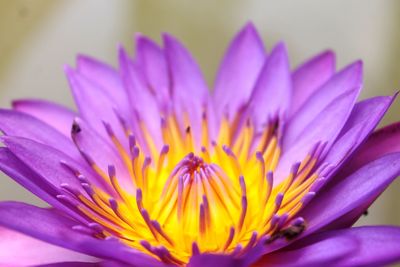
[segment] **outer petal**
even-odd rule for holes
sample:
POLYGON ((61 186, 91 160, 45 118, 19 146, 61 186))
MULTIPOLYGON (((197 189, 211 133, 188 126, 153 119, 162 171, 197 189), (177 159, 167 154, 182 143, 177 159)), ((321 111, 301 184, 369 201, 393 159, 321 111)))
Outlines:
POLYGON ((299 247, 298 243, 293 244, 293 249, 287 252, 279 252, 271 254, 272 258, 268 255, 265 259, 267 266, 333 266, 342 267, 385 266, 396 262, 400 262, 400 252, 399 248, 400 238, 400 228, 391 226, 366 226, 340 230, 323 232, 319 234, 313 235, 301 241, 299 247), (349 244, 352 249, 344 256, 326 265, 326 261, 315 262, 308 264, 307 260, 311 258, 317 259, 321 254, 325 254, 326 258, 333 258, 335 254, 346 249, 349 244), (298 264, 293 264, 291 261, 296 254, 300 256, 302 251, 307 252, 302 258, 298 260, 298 264), (331 244, 324 251, 317 245, 322 243, 331 244), (351 240, 353 244, 343 243, 343 240, 351 240), (268 265, 275 261, 277 265, 268 265), (303 247, 302 244, 309 244, 303 247), (354 250, 354 242, 356 245, 354 250), (314 250, 310 249, 314 246, 314 250))
POLYGON ((104 127, 103 122, 110 124, 115 134, 124 146, 128 147, 123 127, 118 117, 119 116, 127 121, 119 111, 118 103, 114 101, 110 93, 105 90, 99 85, 90 80, 78 72, 67 67, 66 72, 74 97, 74 98, 79 110, 80 116, 88 122, 97 132, 103 136, 107 136, 106 130, 104 127))
POLYGON ((400 153, 395 153, 380 158, 372 162, 360 169, 350 176, 331 187, 319 193, 304 209, 299 215, 303 217, 308 224, 305 234, 309 234, 325 227, 329 227, 330 224, 342 216, 350 212, 358 207, 369 203, 385 190, 388 185, 400 174, 400 153))
POLYGON ((59 262, 78 261, 82 263, 87 262, 96 262, 100 261, 96 258, 69 250, 49 244, 44 242, 22 234, 5 228, 0 227, 0 266, 27 266, 43 264, 47 264, 59 262))
POLYGON ((344 167, 338 176, 339 177, 345 177, 358 169, 362 166, 384 155, 391 153, 400 151, 400 123, 394 123, 379 130, 371 135, 368 139, 351 159, 344 167))
POLYGON ((53 190, 58 191, 61 184, 67 184, 72 188, 85 195, 86 195, 85 191, 82 188, 80 182, 77 178, 74 173, 64 166, 61 162, 65 162, 75 170, 78 170, 86 179, 102 188, 106 189, 105 185, 99 177, 79 164, 62 152, 53 148, 28 139, 15 137, 3 137, 4 142, 9 150, 20 160, 44 179, 53 190))
MULTIPOLYGON (((131 114, 130 118, 132 122, 132 129, 136 137, 139 138, 143 137, 143 130, 139 121, 143 121, 153 139, 158 147, 161 147, 162 138, 160 132, 160 127, 161 113, 155 97, 151 92, 146 84, 145 78, 137 64, 133 63, 123 48, 120 48, 119 53, 120 69, 125 86, 127 90, 129 99, 131 106, 131 114)), ((146 147, 144 140, 138 140, 142 142, 142 147, 146 147)))
POLYGON ((326 143, 325 149, 329 149, 337 137, 351 112, 359 92, 358 88, 344 93, 338 97, 333 101, 321 112, 315 118, 307 127, 292 146, 290 150, 284 152, 278 166, 276 173, 277 181, 278 183, 284 179, 288 173, 292 164, 303 160, 306 156, 310 152, 317 142, 326 143))
POLYGON ((40 265, 35 265, 35 267, 100 267, 104 265, 101 263, 95 263, 77 262, 59 262, 61 263, 56 263, 40 265))
POLYGON ((374 124, 378 123, 377 119, 384 115, 381 113, 385 113, 389 107, 393 102, 397 96, 397 94, 391 96, 379 96, 363 100, 357 103, 351 113, 348 119, 341 132, 341 136, 351 128, 356 125, 361 123, 365 123, 365 121, 370 120, 372 115, 374 124))
POLYGON ((391 226, 368 226, 364 227, 360 227, 326 233, 327 236, 348 236, 356 239, 359 244, 358 249, 356 252, 348 256, 338 263, 338 266, 350 267, 353 266, 381 266, 397 262, 400 262, 400 252, 399 248, 400 238, 400 228, 391 226))
MULTIPOLYGON (((172 91, 174 110, 180 117, 181 128, 184 129, 188 126, 184 124, 184 114, 188 115, 190 119, 191 129, 194 136, 194 140, 200 140, 202 114, 206 110, 210 97, 209 91, 201 72, 198 66, 187 50, 174 37, 164 33, 163 38, 165 49, 165 53, 171 77, 172 91)), ((208 114, 209 116, 213 116, 213 114, 208 114)))
POLYGON ((71 135, 76 145, 92 167, 98 167, 107 176, 108 167, 112 165, 116 168, 117 176, 120 182, 123 182, 122 186, 123 186, 127 189, 132 187, 130 174, 122 158, 124 156, 130 158, 122 148, 120 152, 116 149, 93 130, 85 122, 78 118, 76 118, 74 122, 75 128, 71 135))
MULTIPOLYGON (((10 110, 0 109, 0 128, 3 133, 8 136, 16 136, 21 137, 28 138, 41 143, 46 144, 55 148, 63 151, 67 154, 75 159, 75 160, 80 159, 79 153, 69 138, 59 132, 44 122, 29 115, 21 112, 10 110)), ((71 127, 72 123, 68 126, 71 127)))
POLYGON ((101 267, 130 267, 130 265, 129 264, 113 261, 104 261, 102 262, 101 263, 101 267))
POLYGON ((73 119, 76 115, 76 113, 69 109, 63 106, 50 102, 43 100, 38 100, 29 99, 25 100, 17 100, 12 103, 14 109, 24 113, 26 113, 43 121, 59 131, 65 135, 69 137, 73 119))
POLYGON ((285 150, 289 149, 298 138, 301 133, 306 129, 310 122, 336 98, 340 95, 349 90, 356 88, 361 91, 362 75, 362 66, 361 62, 356 62, 341 71, 335 75, 310 97, 290 120, 288 123, 284 133, 283 148, 285 150))
POLYGON ((198 255, 192 256, 188 265, 188 267, 201 267, 206 266, 213 267, 211 266, 226 267, 244 267, 244 266, 240 260, 236 259, 235 259, 231 256, 222 255, 210 254, 202 254, 198 255))
POLYGON ((51 183, 39 175, 27 166, 20 160, 7 148, 4 147, 0 149, 0 170, 13 179, 18 183, 37 196, 51 205, 51 206, 63 211, 72 217, 77 219, 77 220, 85 222, 87 220, 82 217, 74 212, 66 206, 57 199, 56 196, 60 192, 51 183))
POLYGON ((294 248, 290 247, 286 248, 282 251, 278 251, 267 255, 254 265, 254 267, 276 267, 280 266, 285 267, 306 267, 329 266, 334 266, 338 261, 351 255, 357 250, 358 243, 352 237, 337 235, 326 238, 318 236, 309 238, 299 245, 296 243, 294 248))
POLYGON ((163 39, 165 47, 165 52, 169 69, 171 73, 171 78, 173 86, 173 93, 177 98, 179 100, 188 100, 192 99, 201 104, 205 101, 208 94, 208 89, 200 69, 190 54, 178 40, 168 34, 164 34, 163 39))
POLYGON ((289 63, 287 53, 285 46, 281 43, 274 48, 264 64, 250 99, 249 109, 255 120, 256 125, 260 126, 265 123, 270 119, 278 115, 282 116, 286 114, 291 98, 292 88, 289 63))
POLYGON ((142 35, 138 35, 136 39, 136 56, 137 62, 139 66, 143 72, 148 86, 154 95, 158 100, 160 106, 165 105, 170 100, 169 83, 168 70, 165 56, 161 48, 155 43, 150 39, 142 35))
POLYGON ((234 117, 238 109, 246 104, 251 94, 256 81, 265 60, 266 55, 263 43, 253 24, 248 23, 234 38, 229 46, 220 66, 215 83, 214 99, 216 111, 220 117, 225 111, 229 117, 234 117))
POLYGON ((329 174, 330 176, 342 167, 342 166, 353 153, 365 140, 370 134, 382 118, 394 99, 394 97, 375 97, 358 103, 356 104, 339 137, 330 150, 324 160, 324 162, 335 166, 329 174))
POLYGON ((83 55, 79 55, 77 59, 77 71, 91 81, 96 87, 100 87, 104 89, 108 94, 114 103, 114 104, 123 115, 124 116, 130 116, 129 107, 127 99, 127 95, 124 87, 119 73, 112 67, 93 58, 83 55))
POLYGON ((100 240, 73 230, 72 227, 78 223, 53 211, 39 208, 24 203, 12 202, 0 202, 0 225, 55 245, 93 256, 100 258, 112 259, 130 264, 136 267, 140 267, 165 266, 149 256, 148 256, 126 247, 115 240, 100 240))
POLYGON ((292 101, 290 109, 290 115, 293 115, 307 100, 310 97, 330 78, 331 78, 335 71, 335 54, 331 51, 326 51, 306 62, 294 71, 292 75, 293 85, 293 92, 292 101))

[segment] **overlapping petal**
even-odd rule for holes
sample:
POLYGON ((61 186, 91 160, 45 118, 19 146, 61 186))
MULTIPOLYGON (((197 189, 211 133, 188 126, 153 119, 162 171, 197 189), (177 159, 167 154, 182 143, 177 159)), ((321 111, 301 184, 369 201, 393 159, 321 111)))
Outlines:
POLYGON ((86 234, 81 233, 73 228, 79 223, 59 214, 56 210, 41 209, 27 204, 15 202, 0 202, 0 225, 54 245, 96 257, 108 259, 112 259, 130 264, 136 267, 165 266, 165 265, 143 254, 139 253, 132 249, 129 249, 115 240, 100 240, 86 234))
POLYGON ((394 153, 382 157, 364 166, 350 176, 335 184, 331 187, 317 195, 315 199, 305 208, 301 215, 308 223, 307 229, 306 233, 311 233, 319 230, 323 228, 329 228, 330 224, 350 212, 365 204, 368 204, 375 200, 400 173, 400 153, 394 153))
POLYGON ((65 264, 71 264, 72 261, 78 261, 81 263, 96 263, 100 259, 52 245, 39 240, 5 228, 0 228, 0 266, 33 266, 65 262, 65 264))
POLYGON ((311 96, 307 100, 294 116, 292 116, 286 127, 285 132, 283 148, 288 149, 293 145, 299 136, 307 127, 315 117, 318 114, 334 101, 338 97, 349 90, 357 89, 359 93, 361 89, 362 81, 362 62, 357 62, 348 66, 333 76, 311 96))
POLYGON ((292 75, 293 85, 293 89, 291 105, 290 110, 290 116, 294 115, 313 94, 326 82, 332 77, 335 71, 335 54, 331 51, 326 51, 316 56, 303 64, 294 71, 292 75))
POLYGON ((266 58, 266 53, 262 41, 253 24, 250 23, 245 26, 234 38, 229 46, 220 66, 215 83, 214 96, 215 103, 217 114, 222 114, 226 113, 232 120, 237 110, 245 106, 250 97, 256 82, 266 58))
POLYGON ((39 100, 25 99, 23 100, 19 100, 13 101, 12 105, 15 110, 28 114, 34 117, 39 119, 44 122, 56 129, 62 133, 66 136, 70 136, 71 127, 73 119, 76 115, 73 111, 63 106, 50 102, 43 100, 39 100))

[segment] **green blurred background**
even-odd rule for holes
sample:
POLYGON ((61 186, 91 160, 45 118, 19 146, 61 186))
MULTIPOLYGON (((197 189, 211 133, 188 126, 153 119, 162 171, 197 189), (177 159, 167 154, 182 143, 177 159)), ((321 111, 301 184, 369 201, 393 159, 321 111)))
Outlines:
MULTIPOLYGON (((213 81, 220 59, 229 40, 238 29, 250 20, 256 24, 269 50, 278 40, 283 40, 287 43, 293 68, 313 54, 330 47, 337 52, 337 64, 341 67, 357 59, 363 59, 365 70, 365 86, 361 98, 377 95, 390 95, 400 88, 400 1, 392 0, 380 1, 356 0, 324 1, 316 0, 294 1, 273 1, 253 0, 243 1, 227 0, 211 1, 167 0, 163 1, 147 0, 140 1, 78 0, 61 1, 45 0, 28 1, 16 0, 12 1, 0 0, 0 105, 7 108, 12 99, 29 97, 50 99, 68 106, 74 107, 63 72, 64 64, 74 64, 75 54, 80 53, 89 54, 116 65, 116 47, 120 42, 132 51, 133 45, 132 41, 134 32, 141 32, 158 40, 160 33, 164 31, 172 33, 184 42, 192 52, 201 66, 210 85, 213 81)), ((361 219, 360 224, 400 224, 400 181, 396 181, 370 209, 369 215, 361 219)), ((26 192, 7 177, 0 175, 0 200, 22 200, 43 205, 38 199, 26 192)), ((386 124, 400 119, 400 101, 396 102, 383 123, 386 124)))

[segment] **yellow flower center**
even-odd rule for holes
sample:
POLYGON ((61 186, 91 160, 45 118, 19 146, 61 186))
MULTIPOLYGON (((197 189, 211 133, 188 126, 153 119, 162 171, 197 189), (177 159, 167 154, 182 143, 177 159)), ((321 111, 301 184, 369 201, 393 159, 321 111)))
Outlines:
POLYGON ((215 141, 210 140, 207 118, 203 116, 200 142, 194 140, 190 126, 180 127, 176 117, 171 115, 162 120, 162 137, 165 145, 160 149, 157 148, 145 124, 141 122, 142 142, 136 142, 128 128, 126 132, 130 139, 130 152, 126 151, 110 129, 109 134, 129 170, 134 190, 130 191, 121 185, 114 167, 110 166, 107 174, 92 162, 92 166, 115 190, 117 197, 112 197, 95 186, 89 199, 80 193, 78 208, 103 228, 101 237, 113 236, 132 247, 160 259, 165 262, 185 265, 193 253, 204 252, 241 254, 250 249, 260 240, 272 241, 276 238, 285 237, 284 229, 289 229, 308 195, 312 185, 318 177, 315 169, 320 147, 316 147, 301 163, 294 164, 288 176, 280 184, 274 184, 274 171, 279 162, 281 151, 279 144, 279 131, 277 121, 273 121, 258 131, 251 121, 241 122, 240 118, 230 121, 224 117, 221 122, 218 137, 215 141), (143 151, 149 151, 146 156, 143 151))

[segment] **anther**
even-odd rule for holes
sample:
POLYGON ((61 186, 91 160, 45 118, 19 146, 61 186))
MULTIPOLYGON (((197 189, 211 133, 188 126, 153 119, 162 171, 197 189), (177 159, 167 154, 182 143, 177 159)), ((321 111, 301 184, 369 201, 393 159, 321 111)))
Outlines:
POLYGON ((104 121, 102 121, 104 127, 107 133, 110 137, 114 137, 115 135, 113 130, 111 126, 108 122, 104 121))
POLYGON ((72 124, 71 130, 71 134, 77 134, 81 132, 81 128, 78 123, 74 120, 72 124))
POLYGON ((108 174, 110 179, 116 177, 116 170, 114 165, 108 165, 108 174))
POLYGON ((197 243, 195 242, 193 242, 192 245, 192 255, 195 256, 200 254, 200 250, 197 243))
POLYGON ((301 202, 303 206, 308 204, 310 200, 314 197, 316 193, 314 192, 308 192, 301 200, 301 202))
POLYGON ((128 138, 129 146, 130 151, 133 151, 133 149, 136 145, 136 139, 134 135, 133 134, 129 134, 128 138))
POLYGON ((238 228, 240 232, 242 228, 244 223, 247 211, 247 204, 246 188, 245 181, 243 176, 240 176, 239 179, 242 195, 241 200, 241 207, 242 207, 240 216, 238 224, 238 228))
POLYGON ((248 243, 247 244, 240 252, 240 255, 243 255, 249 251, 255 244, 257 240, 257 236, 258 234, 257 232, 253 232, 248 243))
POLYGON ((163 230, 158 221, 154 220, 152 220, 151 223, 152 225, 159 234, 171 245, 174 245, 174 243, 170 238, 163 230))
POLYGON ((235 234, 235 229, 232 225, 232 227, 230 227, 229 235, 227 240, 223 248, 223 251, 226 251, 232 242, 235 234))
POLYGON ((285 213, 282 216, 281 214, 279 221, 277 225, 277 228, 280 229, 285 225, 289 217, 289 214, 285 213))
POLYGON ((89 235, 93 235, 97 233, 92 230, 84 226, 80 225, 75 225, 71 227, 73 229, 71 230, 77 231, 81 233, 89 235))

